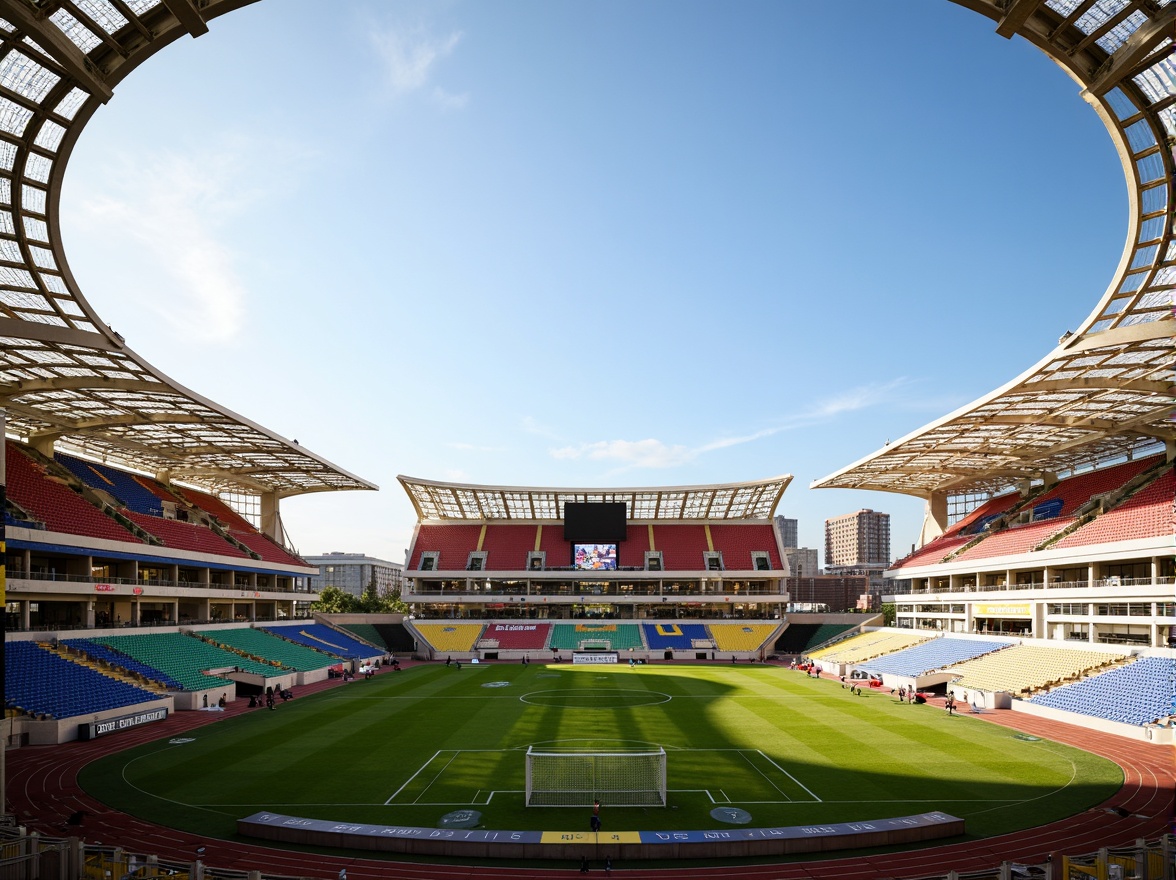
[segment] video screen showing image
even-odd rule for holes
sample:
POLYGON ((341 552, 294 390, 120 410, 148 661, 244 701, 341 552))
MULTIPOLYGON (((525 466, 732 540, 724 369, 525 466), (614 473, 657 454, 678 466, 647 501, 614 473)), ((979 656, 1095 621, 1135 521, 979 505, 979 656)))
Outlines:
POLYGON ((573 544, 573 565, 576 570, 617 570, 617 544, 593 544, 573 544))

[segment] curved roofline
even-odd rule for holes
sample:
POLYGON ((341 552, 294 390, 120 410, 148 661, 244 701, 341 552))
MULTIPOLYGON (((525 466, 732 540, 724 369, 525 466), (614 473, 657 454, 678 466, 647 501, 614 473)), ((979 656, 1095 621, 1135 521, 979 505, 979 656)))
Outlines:
POLYGON ((687 486, 653 487, 534 487, 444 482, 397 475, 412 503, 419 521, 431 521, 560 520, 563 504, 570 501, 625 501, 630 519, 715 521, 720 520, 770 520, 793 475, 742 482, 687 486))
POLYGON ((1127 180, 1129 219, 1124 249, 1107 289, 1076 332, 1064 334, 1055 348, 1035 365, 992 392, 810 485, 814 488, 857 488, 927 497, 940 492, 999 491, 1026 477, 1089 466, 1134 456, 1176 436, 1172 421, 1171 338, 1176 327, 1171 309, 1176 277, 1176 242, 1171 221, 1176 121, 1171 109, 1176 102, 1176 58, 1172 37, 1176 6, 1154 7, 1100 0, 1064 6, 1036 0, 954 0, 996 21, 998 34, 1010 38, 1017 34, 1032 42, 1076 82, 1110 134, 1127 180))

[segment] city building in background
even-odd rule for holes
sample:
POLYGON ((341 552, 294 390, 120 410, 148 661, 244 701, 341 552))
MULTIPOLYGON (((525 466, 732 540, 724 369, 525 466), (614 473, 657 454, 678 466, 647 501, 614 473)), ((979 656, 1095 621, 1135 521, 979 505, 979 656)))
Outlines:
POLYGON ((327 587, 334 587, 359 597, 373 584, 378 595, 384 595, 388 592, 402 590, 404 565, 368 556, 362 553, 331 552, 320 556, 308 556, 304 557, 309 564, 318 566, 319 574, 310 578, 312 592, 318 592, 327 587))
POLYGON ((790 600, 788 611, 794 613, 817 612, 845 612, 859 610, 876 610, 878 600, 871 597, 869 575, 853 575, 792 576, 786 579, 786 587, 790 600))
POLYGON ((864 575, 868 577, 872 605, 880 604, 880 597, 885 587, 884 573, 890 566, 890 514, 862 509, 856 512, 825 520, 825 573, 829 575, 864 575))
POLYGON ((795 577, 812 577, 821 573, 819 569, 818 552, 815 548, 784 548, 783 553, 788 565, 790 574, 795 577))
POLYGON ((781 545, 785 549, 799 547, 798 532, 798 520, 793 518, 789 518, 782 516, 777 516, 774 518, 776 527, 780 535, 781 545))

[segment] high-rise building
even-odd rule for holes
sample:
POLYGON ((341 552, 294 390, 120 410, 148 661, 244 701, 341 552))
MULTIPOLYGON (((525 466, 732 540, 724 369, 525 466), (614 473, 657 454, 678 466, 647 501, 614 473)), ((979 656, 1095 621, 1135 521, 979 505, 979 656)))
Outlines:
POLYGON ((791 577, 813 577, 819 574, 818 551, 814 548, 790 548, 786 546, 782 551, 789 567, 791 577))
POLYGON ((334 587, 359 597, 373 584, 380 595, 392 590, 401 590, 403 581, 403 565, 367 556, 361 553, 332 552, 319 556, 303 556, 307 563, 319 567, 319 575, 310 577, 310 588, 312 592, 318 592, 327 587, 334 587))
POLYGON ((884 571, 890 565, 890 514, 863 509, 856 512, 825 520, 825 570, 827 574, 859 572, 866 573, 884 571))
POLYGON ((799 547, 798 536, 798 520, 781 516, 775 516, 775 524, 781 536, 781 546, 784 548, 794 548, 799 547))

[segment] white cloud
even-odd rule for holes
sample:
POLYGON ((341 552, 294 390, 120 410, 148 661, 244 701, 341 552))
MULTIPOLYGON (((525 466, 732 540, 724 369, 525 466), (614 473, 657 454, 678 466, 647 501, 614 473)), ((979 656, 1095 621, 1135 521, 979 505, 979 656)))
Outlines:
MULTIPOLYGON (((400 95, 422 90, 429 84, 439 61, 451 55, 462 39, 462 32, 455 32, 443 37, 436 37, 426 32, 424 27, 372 26, 369 31, 371 41, 383 65, 386 81, 393 94, 400 95)), ((435 85, 427 94, 445 109, 459 109, 465 106, 469 96, 453 94, 435 85)))
POLYGON ((233 150, 212 156, 141 155, 116 161, 102 183, 103 191, 82 200, 83 221, 95 234, 115 236, 135 243, 138 261, 135 273, 124 273, 128 286, 123 291, 137 308, 148 311, 170 327, 202 342, 225 342, 234 339, 244 324, 246 292, 236 267, 237 257, 218 226, 251 199, 246 189, 235 182, 246 179, 231 157, 233 150))
MULTIPOLYGON (((749 443, 800 427, 833 420, 842 415, 882 404, 894 405, 897 390, 909 384, 907 379, 901 377, 885 383, 875 383, 851 389, 821 401, 775 425, 743 435, 723 437, 692 447, 680 444, 671 444, 652 438, 637 441, 609 440, 582 443, 550 449, 550 455, 557 460, 615 461, 623 471, 634 468, 667 468, 685 464, 707 453, 749 443)), ((526 425, 535 433, 542 433, 527 420, 526 425)))

